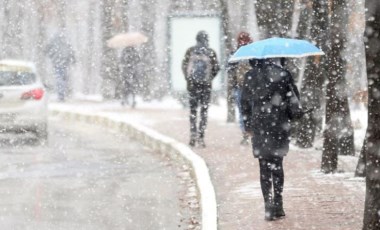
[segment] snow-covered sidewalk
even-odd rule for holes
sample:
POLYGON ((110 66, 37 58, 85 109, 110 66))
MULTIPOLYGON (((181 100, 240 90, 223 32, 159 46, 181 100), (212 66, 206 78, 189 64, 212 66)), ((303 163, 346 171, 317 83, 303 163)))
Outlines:
MULTIPOLYGON (((206 136, 207 149, 196 149, 192 150, 204 159, 210 171, 212 182, 215 188, 218 208, 218 229, 361 229, 365 190, 364 179, 353 178, 353 171, 357 162, 357 157, 340 157, 339 166, 345 172, 332 175, 327 175, 320 173, 321 150, 317 142, 317 148, 307 149, 299 149, 293 146, 284 161, 285 177, 284 204, 287 217, 282 220, 271 222, 264 221, 263 204, 259 180, 259 172, 257 160, 253 158, 250 146, 240 146, 240 132, 237 123, 226 123, 226 108, 222 101, 217 105, 212 105, 209 114, 209 124, 206 136)), ((135 109, 121 106, 119 102, 74 101, 66 103, 52 103, 49 107, 53 110, 63 110, 114 117, 151 128, 182 143, 187 143, 189 136, 188 110, 183 108, 174 98, 159 102, 149 103, 140 102, 135 109)), ((358 140, 361 135, 357 135, 357 148, 363 140, 358 140)), ((361 129, 357 133, 364 133, 361 129)))

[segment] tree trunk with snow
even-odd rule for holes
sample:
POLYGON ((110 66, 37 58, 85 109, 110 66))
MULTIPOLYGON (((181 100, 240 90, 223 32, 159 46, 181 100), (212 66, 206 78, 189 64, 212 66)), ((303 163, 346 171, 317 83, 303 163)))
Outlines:
MULTIPOLYGON (((305 39, 310 40, 310 32, 312 13, 312 0, 295 0, 295 3, 293 16, 291 32, 289 37, 300 39, 305 39), (293 33, 295 29, 296 33, 293 33)), ((287 70, 290 71, 295 81, 298 82, 300 77, 301 69, 305 68, 304 63, 304 57, 299 59, 293 59, 287 62, 286 65, 287 70)))
POLYGON ((363 230, 371 230, 380 229, 380 157, 379 153, 380 145, 380 92, 380 29, 380 2, 377 0, 367 0, 366 3, 367 12, 366 19, 366 50, 368 87, 368 123, 366 139, 367 137, 367 150, 365 155, 366 169, 366 194, 364 215, 363 226, 363 230))
MULTIPOLYGON (((154 82, 161 82, 160 75, 157 71, 157 64, 154 41, 155 37, 155 23, 156 13, 155 8, 158 2, 157 0, 144 0, 140 2, 141 8, 146 10, 146 13, 141 15, 142 19, 142 30, 145 35, 149 38, 148 42, 142 45, 140 50, 141 56, 141 72, 139 72, 140 76, 138 76, 139 80, 143 80, 139 84, 144 88, 139 88, 139 91, 142 93, 145 100, 149 100, 156 97, 163 86, 154 82)), ((135 87, 139 87, 137 84, 135 87)))
MULTIPOLYGON (((221 13, 222 19, 222 26, 224 35, 225 51, 226 55, 228 56, 233 52, 232 35, 230 28, 230 18, 228 12, 228 4, 227 0, 219 0, 222 14, 221 13)), ((232 78, 231 80, 229 76, 227 78, 227 122, 233 122, 236 120, 235 105, 233 91, 232 78)))
MULTIPOLYGON (((306 114, 299 122, 297 129, 297 145, 304 148, 312 147, 318 126, 319 120, 321 123, 322 117, 322 109, 321 107, 322 103, 321 99, 323 96, 323 87, 325 72, 325 56, 308 57, 301 90, 301 96, 302 104, 308 108, 313 108, 314 110, 310 113, 306 114)), ((321 0, 312 2, 312 21, 310 35, 311 39, 316 45, 324 50, 326 49, 326 44, 327 38, 326 34, 328 31, 328 0, 321 0)))
POLYGON ((287 37, 291 28, 292 22, 292 18, 294 7, 294 0, 257 0, 255 6, 259 28, 260 28, 261 38, 265 38, 277 36, 282 37, 287 37))
POLYGON ((122 31, 124 32, 128 32, 129 28, 129 20, 128 16, 129 8, 129 0, 122 0, 121 3, 121 8, 122 12, 121 13, 122 27, 122 31))
POLYGON ((295 37, 298 38, 302 39, 306 39, 310 38, 310 33, 311 33, 310 29, 312 21, 316 16, 313 11, 315 8, 315 2, 314 5, 312 0, 298 0, 296 1, 301 1, 297 3, 296 10, 298 9, 299 13, 299 17, 297 25, 295 37))
MULTIPOLYGON (((364 140, 363 143, 360 153, 356 169, 355 174, 356 177, 365 177, 366 173, 366 167, 365 163, 366 163, 365 157, 366 159, 367 149, 367 135, 366 135, 364 140)), ((361 71, 359 71, 363 68, 365 68, 365 66, 361 65, 362 66, 355 65, 354 68, 358 68, 355 70, 359 73, 363 72, 361 71)), ((366 4, 362 4, 366 1, 363 0, 361 0, 356 3, 360 5, 355 5, 358 7, 365 5, 366 4)), ((360 60, 356 60, 355 64, 360 62, 361 60, 362 62, 362 58, 358 59, 360 60)), ((359 64, 366 63, 366 61, 364 57, 364 61, 359 64)), ((364 84, 359 81, 357 84, 363 85, 364 84)), ((363 15, 365 15, 365 11, 363 8, 363 15)), ((365 17, 362 18, 363 22, 365 21, 365 17)), ((364 42, 362 47, 364 48, 365 45, 364 42)), ((364 38, 362 38, 361 37, 362 41, 364 41, 364 38)), ((366 85, 367 89, 368 91, 368 85, 366 85)), ((364 37, 365 34, 363 32, 363 37, 364 37)), ((365 83, 368 83, 368 79, 367 77, 367 82, 365 83)), ((366 51, 365 50, 365 49, 362 50, 366 51)), ((366 87, 361 87, 364 88, 366 87)))
POLYGON ((330 35, 329 39, 330 43, 330 48, 327 52, 328 71, 327 75, 328 81, 326 88, 326 124, 324 132, 324 138, 322 159, 321 168, 323 172, 327 173, 336 172, 338 159, 338 154, 347 155, 354 155, 354 135, 346 89, 346 83, 344 78, 346 66, 343 56, 343 52, 346 44, 346 26, 348 14, 346 0, 333 0, 331 3, 331 8, 330 35))
POLYGON ((40 74, 43 79, 44 83, 48 83, 46 78, 47 74, 46 67, 47 65, 44 51, 47 38, 46 35, 46 14, 45 9, 46 1, 38 1, 36 0, 34 4, 37 4, 36 9, 38 13, 38 25, 37 44, 37 61, 36 59, 37 66, 41 67, 43 67, 38 70, 40 74))
POLYGON ((22 3, 17 1, 5 0, 2 4, 2 9, 1 9, 4 19, 5 19, 2 25, 1 34, 2 32, 2 43, 0 57, 3 58, 22 58, 22 46, 19 45, 23 43, 21 37, 23 35, 22 30, 22 9, 23 11, 22 3))
POLYGON ((366 173, 366 163, 367 145, 367 138, 366 136, 363 142, 362 148, 360 152, 360 154, 358 159, 358 163, 356 167, 355 174, 356 177, 365 177, 366 173))
POLYGON ((107 40, 111 38, 113 34, 112 24, 112 20, 113 14, 112 10, 114 2, 113 0, 102 0, 101 9, 103 9, 102 16, 102 48, 101 65, 101 69, 102 83, 101 88, 102 94, 105 99, 109 99, 114 98, 115 94, 115 82, 118 77, 117 65, 118 61, 115 50, 112 49, 107 46, 107 40))
MULTIPOLYGON (((95 72, 94 68, 96 59, 93 54, 95 53, 95 19, 96 5, 94 1, 92 1, 88 7, 88 11, 87 26, 88 24, 87 41, 86 54, 87 58, 85 62, 86 64, 87 72, 86 70, 87 76, 84 78, 86 82, 90 82, 94 78, 95 72)), ((86 94, 91 94, 91 84, 84 84, 84 88, 83 93, 86 94)))

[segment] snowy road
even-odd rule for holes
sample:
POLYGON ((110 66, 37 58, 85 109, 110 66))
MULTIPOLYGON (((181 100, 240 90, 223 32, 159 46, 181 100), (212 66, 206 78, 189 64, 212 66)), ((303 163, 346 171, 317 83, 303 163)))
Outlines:
MULTIPOLYGON (((195 214, 186 209, 183 204, 185 195, 191 182, 187 172, 174 166, 167 160, 125 137, 100 128, 78 123, 72 124, 53 118, 50 122, 50 140, 47 146, 34 145, 32 140, 26 138, 26 143, 19 143, 15 145, 8 143, 7 136, 0 137, 1 144, 0 149, 0 229, 92 229, 185 229, 195 214)), ((24 138, 19 138, 17 142, 23 142, 24 138)))

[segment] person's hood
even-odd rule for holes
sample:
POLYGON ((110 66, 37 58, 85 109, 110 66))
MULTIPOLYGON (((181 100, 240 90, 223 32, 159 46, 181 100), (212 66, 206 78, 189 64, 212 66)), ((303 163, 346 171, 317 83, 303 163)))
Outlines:
POLYGON ((204 31, 200 31, 200 33, 199 31, 196 37, 197 45, 199 47, 208 47, 209 45, 208 34, 204 31))

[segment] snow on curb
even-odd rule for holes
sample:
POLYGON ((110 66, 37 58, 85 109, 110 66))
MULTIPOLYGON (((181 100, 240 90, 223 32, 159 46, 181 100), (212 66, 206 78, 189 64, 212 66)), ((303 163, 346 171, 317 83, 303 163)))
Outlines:
POLYGON ((94 114, 89 112, 69 111, 63 109, 55 108, 50 110, 50 114, 54 116, 59 116, 65 119, 69 120, 101 125, 108 128, 115 129, 121 132, 126 132, 131 137, 140 141, 145 145, 163 154, 167 154, 171 159, 188 164, 191 168, 196 181, 199 193, 201 206, 202 229, 213 230, 217 230, 217 207, 215 193, 211 180, 207 166, 204 160, 196 154, 187 146, 171 138, 161 134, 156 131, 141 125, 121 120, 120 117, 110 115, 94 114))

